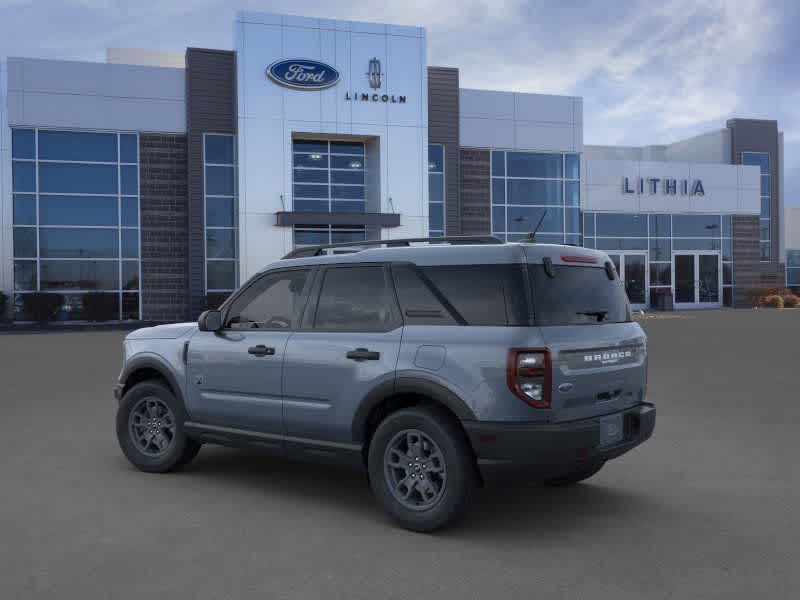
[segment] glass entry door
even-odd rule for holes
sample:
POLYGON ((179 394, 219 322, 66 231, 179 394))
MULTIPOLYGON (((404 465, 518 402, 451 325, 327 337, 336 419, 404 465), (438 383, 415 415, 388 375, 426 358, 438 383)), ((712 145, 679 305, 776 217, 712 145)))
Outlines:
POLYGON ((673 253, 673 279, 674 303, 676 308, 709 308, 718 307, 722 305, 721 290, 721 280, 720 257, 719 253, 713 252, 685 252, 687 253, 673 253))
POLYGON ((624 253, 609 253, 609 256, 614 264, 620 278, 624 283, 632 308, 637 309, 642 309, 646 307, 647 303, 647 283, 648 279, 647 274, 648 263, 646 254, 639 252, 626 252, 624 253))

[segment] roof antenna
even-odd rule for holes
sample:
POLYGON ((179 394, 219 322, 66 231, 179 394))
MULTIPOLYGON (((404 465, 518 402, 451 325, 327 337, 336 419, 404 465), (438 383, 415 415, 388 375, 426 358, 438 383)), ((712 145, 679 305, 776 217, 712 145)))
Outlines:
POLYGON ((547 209, 545 209, 537 224, 533 230, 525 237, 520 240, 520 242, 527 243, 535 243, 535 236, 541 226, 543 221, 547 214, 547 209))

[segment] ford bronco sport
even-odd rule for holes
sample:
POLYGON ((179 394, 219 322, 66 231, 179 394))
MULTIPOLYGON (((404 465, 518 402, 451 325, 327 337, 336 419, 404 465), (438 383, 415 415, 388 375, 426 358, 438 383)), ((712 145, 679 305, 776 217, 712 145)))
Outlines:
POLYGON ((125 338, 123 367, 114 391, 119 404, 115 429, 124 455, 143 472, 165 472, 179 468, 195 457, 203 443, 258 448, 285 456, 365 469, 377 500, 404 528, 431 532, 464 514, 478 486, 501 479, 563 485, 590 478, 608 461, 644 442, 653 432, 656 410, 646 400, 646 336, 632 318, 624 287, 606 253, 578 247, 529 243, 503 243, 492 237, 456 237, 420 245, 421 239, 339 244, 298 249, 253 276, 218 309, 204 312, 196 323, 164 325, 137 330, 125 338))

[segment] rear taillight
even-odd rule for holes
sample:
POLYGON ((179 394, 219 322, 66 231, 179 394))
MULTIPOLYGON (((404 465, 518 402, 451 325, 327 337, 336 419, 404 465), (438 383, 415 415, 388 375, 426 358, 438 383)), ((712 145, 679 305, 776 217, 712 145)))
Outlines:
POLYGON ((511 349, 508 354, 507 369, 507 383, 512 392, 519 398, 531 406, 538 408, 549 408, 551 399, 551 362, 549 350, 544 349, 511 349))

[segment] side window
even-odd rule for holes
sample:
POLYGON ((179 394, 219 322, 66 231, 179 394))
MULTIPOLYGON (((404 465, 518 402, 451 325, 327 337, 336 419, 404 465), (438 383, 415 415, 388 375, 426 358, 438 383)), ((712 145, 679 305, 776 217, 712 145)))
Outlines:
POLYGON ((226 327, 233 329, 288 329, 296 327, 304 291, 311 270, 291 270, 265 275, 245 289, 232 303, 228 313, 226 327))
POLYGON ((322 284, 316 312, 314 327, 317 329, 336 330, 384 331, 392 327, 395 319, 393 309, 394 299, 387 285, 384 268, 380 266, 365 266, 361 267, 340 267, 327 269, 322 284))
POLYGON ((505 265, 454 265, 421 267, 421 271, 435 286, 453 307, 467 325, 480 326, 523 326, 528 324, 527 313, 527 298, 522 270, 519 265, 509 264, 505 265))
POLYGON ((423 280, 417 267, 409 265, 392 265, 392 272, 405 324, 410 325, 459 325, 452 313, 452 307, 448 307, 443 304, 440 292, 433 286, 423 280))

